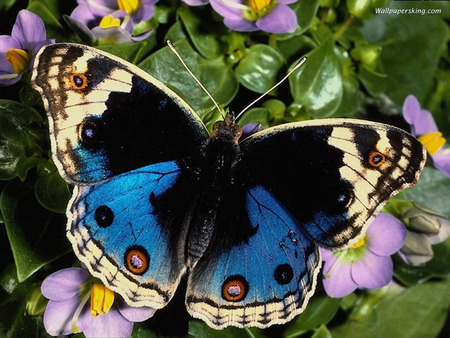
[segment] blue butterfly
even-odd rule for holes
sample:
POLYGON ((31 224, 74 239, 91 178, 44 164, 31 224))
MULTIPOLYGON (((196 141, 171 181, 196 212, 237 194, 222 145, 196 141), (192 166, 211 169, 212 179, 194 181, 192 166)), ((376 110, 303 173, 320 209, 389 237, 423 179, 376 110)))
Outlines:
POLYGON ((273 324, 285 323, 303 311, 314 292, 321 263, 318 246, 335 249, 347 247, 357 240, 375 216, 380 205, 404 188, 415 184, 425 162, 425 150, 414 137, 394 127, 376 123, 341 119, 319 120, 286 124, 260 131, 241 140, 241 130, 231 113, 215 124, 211 136, 197 115, 182 99, 163 84, 135 66, 113 56, 86 46, 64 43, 44 47, 38 55, 32 78, 35 87, 42 95, 48 114, 54 160, 62 176, 76 187, 67 211, 68 221, 67 235, 78 258, 110 288, 121 295, 130 305, 163 308, 172 298, 182 277, 187 275, 186 308, 193 317, 200 318, 213 328, 257 326, 263 328, 273 324))

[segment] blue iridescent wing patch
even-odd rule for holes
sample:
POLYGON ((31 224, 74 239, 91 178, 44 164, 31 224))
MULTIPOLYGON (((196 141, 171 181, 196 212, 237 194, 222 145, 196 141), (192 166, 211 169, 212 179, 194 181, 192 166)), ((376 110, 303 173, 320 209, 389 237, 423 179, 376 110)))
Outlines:
POLYGON ((151 165, 119 175, 97 185, 76 187, 71 208, 68 212, 68 218, 72 220, 67 229, 68 236, 79 259, 98 277, 113 290, 123 296, 125 300, 137 306, 148 306, 159 308, 165 306, 172 297, 186 268, 184 253, 184 244, 186 240, 186 231, 181 224, 171 225, 169 220, 162 221, 158 216, 158 207, 154 201, 175 184, 180 173, 180 169, 175 162, 166 162, 151 165))
POLYGON ((124 298, 129 305, 162 308, 170 301, 183 276, 187 276, 186 307, 193 317, 200 318, 213 328, 257 326, 262 328, 286 322, 303 310, 314 291, 320 264, 318 246, 341 248, 351 245, 361 236, 379 209, 391 196, 416 183, 426 160, 426 151, 414 137, 395 127, 364 121, 341 119, 319 120, 286 124, 258 132, 240 141, 241 130, 231 113, 215 124, 210 136, 202 122, 187 104, 166 86, 135 66, 111 55, 86 46, 65 43, 46 46, 37 54, 31 81, 41 94, 48 114, 53 157, 61 175, 70 183, 75 184, 74 195, 68 207, 68 237, 78 258, 88 267, 91 273, 124 298))
MULTIPOLYGON (((241 327, 252 326, 265 327, 269 324, 284 323, 303 311, 315 289, 317 272, 321 265, 319 249, 305 234, 294 219, 267 189, 260 185, 249 189, 246 195, 246 209, 254 234, 246 241, 233 247, 229 250, 206 252, 195 267, 189 277, 186 301, 188 311, 195 317, 202 319, 214 327, 220 328, 232 325, 241 327)), ((234 224, 232 228, 238 228, 243 224, 234 224)))

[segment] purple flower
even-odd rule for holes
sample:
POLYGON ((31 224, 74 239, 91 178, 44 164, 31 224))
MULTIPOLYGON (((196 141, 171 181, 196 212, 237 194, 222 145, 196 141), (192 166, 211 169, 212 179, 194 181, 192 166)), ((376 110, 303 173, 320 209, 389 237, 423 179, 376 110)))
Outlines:
POLYGON ((78 6, 74 9, 69 17, 65 17, 71 28, 91 42, 99 44, 123 43, 142 40, 149 36, 152 31, 152 27, 145 22, 151 19, 154 14, 154 4, 159 0, 78 0, 78 6))
POLYGON ((369 227, 366 234, 356 243, 346 250, 331 251, 326 249, 320 248, 323 260, 325 261, 323 272, 323 282, 326 293, 330 296, 336 298, 343 297, 351 293, 358 288, 369 289, 379 288, 388 284, 392 278, 393 270, 393 263, 390 255, 398 251, 406 240, 406 230, 404 224, 390 214, 380 213, 374 220, 369 227))
POLYGON ((56 272, 46 278, 41 287, 42 294, 49 299, 44 315, 44 327, 51 336, 66 335, 73 333, 83 332, 86 337, 95 337, 130 336, 133 328, 133 323, 143 321, 151 317, 155 310, 147 307, 136 308, 126 305, 124 301, 107 288, 97 280, 92 278, 87 270, 80 268, 68 268, 56 272), (87 304, 90 299, 90 308, 87 304))
POLYGON ((199 6, 207 4, 210 1, 208 0, 181 0, 190 6, 199 6))
POLYGON ((446 140, 442 137, 442 133, 439 131, 432 115, 429 111, 422 109, 416 97, 410 94, 405 100, 403 107, 403 115, 405 119, 410 125, 412 134, 418 137, 419 141, 421 141, 431 156, 431 161, 435 167, 448 177, 450 177, 450 149, 445 146, 446 140))
POLYGON ((263 130, 265 128, 259 123, 247 123, 249 124, 245 124, 242 128, 242 134, 240 138, 242 140, 243 140, 248 137, 255 133, 263 130))
POLYGON ((298 0, 210 0, 211 5, 215 11, 224 17, 224 24, 232 30, 241 31, 253 31, 262 30, 271 33, 293 33, 297 28, 297 17, 295 13, 287 4, 296 2, 298 0))
POLYGON ((54 40, 46 39, 46 32, 44 24, 40 17, 33 13, 27 10, 21 10, 18 14, 15 23, 13 27, 11 36, 3 35, 0 36, 0 86, 11 85, 19 81, 24 73, 31 69, 34 57, 41 47, 54 42, 54 40))

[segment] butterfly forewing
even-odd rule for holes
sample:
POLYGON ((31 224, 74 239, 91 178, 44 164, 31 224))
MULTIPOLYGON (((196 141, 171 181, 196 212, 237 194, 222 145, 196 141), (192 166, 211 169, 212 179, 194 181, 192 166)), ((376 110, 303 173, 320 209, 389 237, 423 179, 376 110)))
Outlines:
POLYGON ((242 159, 242 175, 246 181, 252 181, 256 184, 261 184, 270 190, 274 195, 292 214, 313 240, 320 245, 331 248, 340 248, 350 244, 357 239, 376 214, 377 210, 392 196, 401 190, 416 183, 426 160, 426 153, 422 145, 414 137, 400 129, 382 124, 353 120, 336 119, 294 123, 268 129, 250 137, 241 143, 242 159))
POLYGON ((61 172, 69 181, 81 183, 92 183, 150 164, 179 158, 190 155, 209 135, 200 119, 183 100, 157 80, 135 66, 109 54, 94 50, 86 46, 71 44, 54 44, 43 48, 38 55, 36 64, 33 71, 33 83, 42 95, 49 116, 53 154, 61 172))

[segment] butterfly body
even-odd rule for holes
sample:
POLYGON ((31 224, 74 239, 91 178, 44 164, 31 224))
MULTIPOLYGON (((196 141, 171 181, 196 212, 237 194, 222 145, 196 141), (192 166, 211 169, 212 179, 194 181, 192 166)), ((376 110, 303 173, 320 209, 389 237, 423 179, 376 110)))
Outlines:
POLYGON ((211 135, 189 106, 166 86, 136 67, 108 54, 75 44, 55 44, 42 49, 37 58, 32 80, 43 97, 48 113, 54 159, 63 177, 75 186, 73 197, 69 204, 67 234, 79 259, 110 288, 121 295, 130 305, 162 308, 170 301, 182 277, 187 274, 186 307, 191 315, 218 329, 231 325, 264 327, 285 322, 302 312, 314 291, 321 262, 318 245, 330 248, 343 248, 357 241, 382 204, 401 189, 415 184, 425 161, 424 148, 411 136, 398 128, 370 122, 334 119, 292 123, 267 129, 240 140, 241 130, 231 114, 215 124, 211 135))

